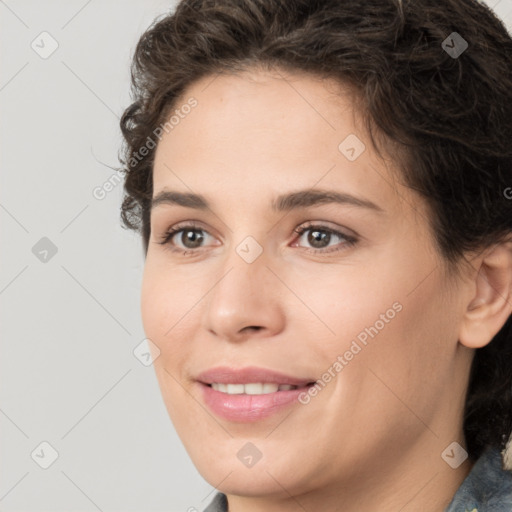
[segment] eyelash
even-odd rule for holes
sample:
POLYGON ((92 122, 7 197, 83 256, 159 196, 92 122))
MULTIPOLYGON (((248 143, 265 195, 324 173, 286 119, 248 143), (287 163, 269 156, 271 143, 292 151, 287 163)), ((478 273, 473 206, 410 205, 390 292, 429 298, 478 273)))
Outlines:
MULTIPOLYGON (((303 248, 308 252, 316 254, 322 253, 323 254, 341 251, 356 244, 359 240, 352 236, 347 235, 341 232, 322 225, 310 224, 310 225, 297 227, 293 232, 298 234, 300 239, 301 235, 308 231, 319 231, 333 235, 345 240, 342 247, 335 249, 326 250, 326 249, 319 249, 303 248)), ((170 242, 176 234, 187 231, 202 231, 206 233, 208 232, 201 227, 191 223, 190 224, 180 225, 170 229, 160 238, 159 244, 166 246, 165 248, 174 252, 184 255, 196 252, 201 249, 179 249, 171 245, 170 242)))

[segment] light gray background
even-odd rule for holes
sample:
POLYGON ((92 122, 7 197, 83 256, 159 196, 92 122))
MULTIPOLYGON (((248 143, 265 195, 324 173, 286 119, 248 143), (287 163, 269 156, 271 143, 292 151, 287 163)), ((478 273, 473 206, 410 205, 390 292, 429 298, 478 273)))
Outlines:
MULTIPOLYGON (((1 161, 0 206, 1 235, 0 298, 2 310, 0 412, 1 444, 0 511, 145 511, 202 511, 216 491, 196 472, 169 420, 152 367, 143 365, 132 353, 145 337, 140 316, 140 289, 143 267, 142 243, 136 234, 121 228, 119 216, 123 185, 119 184, 100 201, 93 196, 93 190, 108 181, 119 182, 110 166, 119 167, 117 156, 121 141, 118 118, 129 103, 129 62, 137 40, 155 17, 175 8, 172 0, 123 1, 119 0, 28 1, 0 0, 1 71, 0 98, 1 161), (49 51, 51 40, 39 35, 46 30, 60 46, 47 58, 43 58, 30 46, 34 40, 39 52, 49 51), (47 470, 39 466, 52 455, 42 442, 47 441, 58 453, 58 457, 47 470), (55 256, 36 245, 45 236, 58 248, 55 256)), ((508 27, 512 28, 512 0, 486 0, 508 27)))

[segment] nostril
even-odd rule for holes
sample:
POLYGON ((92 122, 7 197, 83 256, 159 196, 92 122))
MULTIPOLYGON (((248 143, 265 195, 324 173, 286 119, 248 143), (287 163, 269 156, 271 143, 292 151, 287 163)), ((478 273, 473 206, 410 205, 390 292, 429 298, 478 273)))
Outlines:
POLYGON ((244 328, 244 330, 247 329, 252 329, 258 331, 263 328, 260 326, 248 326, 244 328))

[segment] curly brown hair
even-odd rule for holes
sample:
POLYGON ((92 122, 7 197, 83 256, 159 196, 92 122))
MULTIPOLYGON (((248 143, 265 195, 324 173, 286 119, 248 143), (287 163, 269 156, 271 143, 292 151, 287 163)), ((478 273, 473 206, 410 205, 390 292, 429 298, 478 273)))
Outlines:
MULTIPOLYGON (((431 212, 431 225, 436 244, 448 263, 461 262, 466 251, 478 250, 503 240, 512 230, 512 184, 512 40, 504 25, 486 5, 473 0, 244 0, 186 0, 179 3, 174 11, 154 21, 137 43, 131 70, 133 103, 123 112, 121 128, 125 143, 121 161, 125 178, 121 216, 124 226, 141 232, 146 254, 150 235, 150 208, 153 191, 152 172, 157 136, 190 85, 201 78, 218 73, 236 73, 257 67, 305 72, 332 79, 357 90, 359 106, 374 149, 380 155, 378 140, 385 140, 393 148, 404 182, 423 196, 431 212), (451 55, 445 46, 454 47, 453 38, 461 36, 469 45, 461 55, 451 55)), ((512 315, 489 345, 476 350, 469 379, 463 430, 470 458, 475 460, 488 445, 504 447, 512 428, 512 315)))

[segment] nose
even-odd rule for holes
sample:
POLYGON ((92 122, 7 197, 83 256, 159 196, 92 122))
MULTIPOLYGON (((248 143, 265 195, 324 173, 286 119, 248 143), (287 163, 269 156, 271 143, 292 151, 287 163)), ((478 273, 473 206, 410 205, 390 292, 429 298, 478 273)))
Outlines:
POLYGON ((268 267, 272 265, 264 250, 254 261, 249 263, 240 256, 234 248, 218 267, 218 275, 211 291, 206 298, 203 325, 212 334, 221 339, 232 342, 239 342, 251 337, 263 338, 275 336, 284 328, 285 319, 282 301, 284 297, 283 285, 275 275, 275 270, 271 271, 268 267))

